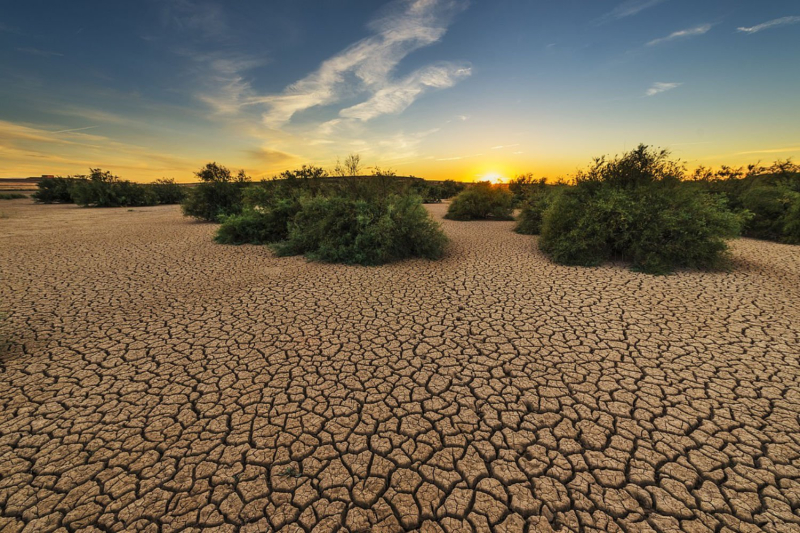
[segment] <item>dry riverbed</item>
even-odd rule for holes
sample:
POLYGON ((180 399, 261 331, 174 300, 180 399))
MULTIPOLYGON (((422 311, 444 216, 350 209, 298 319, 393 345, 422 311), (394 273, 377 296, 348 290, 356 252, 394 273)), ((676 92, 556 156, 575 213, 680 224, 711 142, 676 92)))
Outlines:
MULTIPOLYGON (((123 209, 82 209, 72 206, 37 206, 27 198, 0 204, 0 306, 13 347, 0 357, 0 531, 193 531, 214 527, 221 531, 543 531, 800 531, 800 247, 741 239, 734 244, 736 267, 731 273, 679 273, 665 278, 642 275, 615 264, 591 269, 554 266, 535 248, 535 238, 513 234, 510 222, 442 222, 453 243, 441 262, 416 260, 375 268, 310 263, 301 258, 276 258, 264 247, 214 245, 214 226, 185 220, 176 206, 123 209)), ((442 205, 429 207, 438 219, 445 212, 442 205)))

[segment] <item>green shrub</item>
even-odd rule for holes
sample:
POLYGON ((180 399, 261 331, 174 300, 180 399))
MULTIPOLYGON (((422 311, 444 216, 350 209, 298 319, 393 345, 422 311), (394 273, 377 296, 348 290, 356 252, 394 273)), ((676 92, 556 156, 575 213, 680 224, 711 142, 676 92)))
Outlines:
POLYGON ((484 182, 480 182, 472 185, 453 199, 444 218, 463 221, 492 219, 497 220, 513 220, 512 212, 513 208, 513 197, 507 188, 484 182))
POLYGON ((534 178, 533 174, 529 173, 519 175, 509 181, 508 187, 513 196, 513 205, 518 206, 528 201, 530 195, 547 188, 546 182, 546 178, 534 178))
POLYGON ((723 267, 728 257, 726 240, 739 234, 746 219, 745 214, 735 214, 727 208, 724 198, 682 187, 679 166, 668 160, 666 152, 657 152, 643 146, 639 148, 613 161, 598 160, 588 173, 579 175, 576 186, 557 194, 544 213, 539 247, 555 261, 563 264, 589 266, 616 259, 631 262, 634 269, 653 274, 665 274, 681 267, 711 269, 723 267))
POLYGON ((448 199, 452 198, 456 196, 460 193, 466 188, 466 184, 462 182, 457 182, 453 180, 445 180, 439 184, 441 199, 448 199))
POLYGON ((408 187, 407 192, 421 197, 424 203, 440 203, 442 200, 451 198, 455 196, 465 189, 465 184, 451 180, 447 180, 442 182, 416 181, 412 182, 408 187))
POLYGON ((678 188, 664 192, 656 187, 634 198, 636 209, 633 219, 633 231, 630 238, 629 251, 634 267, 644 272, 659 274, 666 274, 679 267, 698 269, 718 269, 727 266, 729 257, 726 240, 739 236, 746 219, 745 214, 736 214, 729 210, 724 199, 703 194, 697 194, 678 188))
POLYGON ((789 244, 800 244, 800 193, 793 192, 790 196, 790 202, 787 210, 783 218, 783 241, 789 244))
POLYGON ((753 214, 744 229, 744 234, 749 237, 778 241, 783 240, 784 235, 785 219, 790 207, 792 192, 782 187, 761 185, 748 188, 740 197, 740 202, 743 208, 753 214))
POLYGON ((532 188, 527 191, 527 195, 524 201, 521 205, 521 209, 517 219, 517 226, 514 228, 517 233, 529 235, 539 235, 541 232, 542 222, 544 213, 549 207, 552 202, 555 191, 545 186, 532 188))
POLYGON ((78 179, 72 182, 70 193, 75 203, 83 207, 129 207, 155 205, 157 201, 156 195, 149 186, 121 179, 108 171, 97 169, 91 169, 91 173, 88 179, 78 179))
POLYGON ((27 198, 27 195, 19 193, 0 193, 0 200, 5 200, 22 199, 27 198))
POLYGON ((613 222, 617 227, 624 218, 617 215, 628 199, 609 191, 605 198, 599 198, 593 201, 573 188, 564 191, 556 195, 548 209, 544 212, 539 243, 540 249, 551 257, 555 262, 566 265, 587 266, 594 266, 611 257, 613 252, 611 244, 615 231, 628 229, 611 226, 608 222, 613 222))
POLYGON ((216 222, 227 216, 238 214, 243 210, 243 189, 251 181, 242 169, 235 178, 226 167, 212 162, 208 164, 195 174, 202 182, 194 187, 190 188, 182 204, 182 208, 184 215, 207 221, 216 222))
POLYGON ((186 187, 178 184, 172 179, 161 178, 149 185, 155 197, 157 204, 165 205, 166 204, 178 204, 182 202, 186 194, 186 187))
POLYGON ((48 204, 53 203, 74 203, 70 190, 76 179, 69 177, 55 177, 51 178, 42 178, 37 184, 37 191, 31 195, 35 201, 48 204))
POLYGON ((276 251, 281 255, 292 255, 303 254, 314 260, 351 264, 376 265, 411 257, 434 259, 442 256, 447 240, 437 223, 430 218, 419 197, 408 195, 393 195, 380 201, 373 201, 339 195, 328 197, 321 196, 301 198, 300 210, 291 222, 287 241, 276 246, 276 251))
POLYGON ((241 213, 224 217, 215 237, 216 242, 223 244, 268 244, 278 242, 286 239, 289 232, 289 223, 297 213, 300 207, 299 201, 288 198, 283 198, 273 202, 268 206, 245 207, 241 213))
POLYGON ((408 187, 408 192, 420 197, 423 203, 429 204, 430 203, 440 203, 442 199, 441 188, 436 184, 432 184, 422 181, 420 182, 413 182, 408 187))
POLYGON ((800 193, 800 167, 789 160, 775 162, 769 168, 751 164, 746 168, 733 168, 725 166, 715 172, 702 167, 695 170, 692 181, 686 184, 690 189, 704 191, 726 198, 731 208, 737 211, 749 212, 751 216, 743 230, 744 236, 790 243, 797 243, 797 237, 792 233, 794 226, 791 221, 794 198, 800 193))

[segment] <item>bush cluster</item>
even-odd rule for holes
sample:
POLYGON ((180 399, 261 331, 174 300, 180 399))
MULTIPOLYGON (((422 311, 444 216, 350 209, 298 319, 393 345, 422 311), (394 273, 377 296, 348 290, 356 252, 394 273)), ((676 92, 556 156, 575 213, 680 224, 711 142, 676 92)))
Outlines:
POLYGON ((300 200, 300 209, 289 225, 288 239, 275 247, 279 255, 295 255, 302 254, 313 260, 351 264, 378 265, 397 260, 413 257, 436 259, 442 256, 447 240, 439 225, 431 219, 418 196, 408 195, 393 195, 380 201, 370 200, 342 195, 305 197, 300 200))
POLYGON ((548 209, 553 199, 562 186, 547 185, 544 178, 528 185, 522 192, 523 195, 522 200, 518 200, 520 209, 517 219, 517 226, 514 228, 517 233, 529 235, 540 235, 544 212, 548 209))
POLYGON ((508 187, 513 196, 513 205, 517 207, 527 202, 532 193, 546 187, 546 178, 536 178, 530 173, 519 175, 509 181, 508 187))
POLYGON ((51 178, 43 178, 37 184, 37 191, 31 195, 35 201, 48 204, 53 203, 74 203, 70 190, 77 178, 67 177, 55 177, 51 178))
POLYGON ((0 193, 0 200, 5 200, 22 199, 27 198, 27 195, 19 193, 0 193))
POLYGON ((440 182, 429 182, 425 181, 415 182, 410 185, 408 192, 416 195, 422 198, 423 203, 439 203, 443 200, 451 198, 455 196, 465 189, 465 184, 451 180, 447 180, 440 182))
POLYGON ((75 204, 85 207, 128 207, 154 205, 158 202, 155 195, 150 188, 144 185, 121 179, 110 172, 99 169, 91 169, 91 173, 88 179, 79 179, 74 181, 70 189, 70 193, 75 204))
POLYGON ((227 217, 240 214, 243 208, 243 189, 250 183, 250 179, 242 169, 235 177, 226 167, 213 162, 208 164, 195 174, 202 182, 189 189, 182 205, 184 215, 210 222, 218 222, 227 217))
POLYGON ((455 197, 449 207, 445 218, 453 220, 465 221, 474 220, 513 220, 513 197, 508 188, 486 182, 480 182, 471 185, 455 197))
POLYGON ((83 207, 131 207, 179 203, 183 197, 185 188, 170 179, 162 179, 150 184, 141 184, 121 179, 110 172, 98 169, 90 169, 89 176, 81 176, 44 178, 37 183, 37 191, 31 196, 37 201, 43 203, 75 203, 83 207))
POLYGON ((362 179, 336 180, 322 184, 312 180, 279 179, 249 186, 242 191, 242 207, 240 212, 222 217, 215 241, 225 244, 272 244, 278 255, 303 255, 313 260, 351 264, 376 265, 410 257, 439 258, 443 252, 447 240, 438 224, 431 219, 418 196, 407 193, 402 182, 385 175, 362 179))
POLYGON ((182 202, 186 195, 187 187, 179 184, 173 179, 162 178, 157 180, 151 184, 147 185, 153 193, 157 204, 163 205, 170 204, 178 204, 182 202))
POLYGON ((691 188, 722 196, 727 199, 732 209, 747 214, 749 218, 743 229, 743 236, 793 244, 800 244, 800 218, 800 166, 788 161, 778 161, 768 168, 752 165, 746 169, 725 167, 715 172, 702 168, 695 172, 694 181, 687 183, 691 188))
POLYGON ((665 274, 681 267, 712 269, 724 266, 728 257, 726 240, 739 234, 747 216, 729 210, 724 199, 686 188, 681 184, 682 170, 664 151, 656 151, 643 145, 614 160, 598 159, 589 171, 578 175, 575 186, 556 194, 543 214, 539 247, 555 261, 562 264, 590 266, 610 260, 630 261, 635 269, 652 274, 665 274))
POLYGON ((223 244, 269 244, 278 242, 286 239, 289 232, 289 224, 300 209, 299 199, 278 197, 266 204, 244 207, 241 213, 223 217, 215 238, 216 242, 223 244))

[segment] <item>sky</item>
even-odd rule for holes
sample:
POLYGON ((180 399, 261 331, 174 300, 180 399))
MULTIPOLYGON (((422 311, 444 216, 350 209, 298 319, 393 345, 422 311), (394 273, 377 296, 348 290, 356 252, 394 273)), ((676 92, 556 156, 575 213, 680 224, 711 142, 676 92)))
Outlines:
POLYGON ((4 3, 0 17, 0 177, 83 174, 99 166, 127 179, 145 182, 164 177, 195 182, 193 172, 211 160, 261 179, 306 163, 332 168, 337 159, 358 152, 366 167, 390 168, 402 175, 469 181, 527 173, 553 178, 572 175, 598 155, 623 153, 641 143, 669 149, 689 167, 735 165, 800 157, 800 3, 794 0, 394 0, 386 3, 373 0, 143 0, 135 2, 29 0, 4 3))

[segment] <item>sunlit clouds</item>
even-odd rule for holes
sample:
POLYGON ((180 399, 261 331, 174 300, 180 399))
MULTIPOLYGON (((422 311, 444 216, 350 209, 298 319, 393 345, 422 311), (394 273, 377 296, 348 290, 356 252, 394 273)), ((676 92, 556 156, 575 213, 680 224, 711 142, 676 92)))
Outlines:
POLYGON ((400 79, 393 77, 394 70, 407 55, 419 49, 439 42, 443 37, 454 15, 466 6, 465 2, 450 0, 416 0, 409 2, 396 2, 389 7, 384 15, 371 22, 369 27, 373 34, 352 44, 344 50, 325 60, 316 71, 288 86, 280 95, 250 95, 250 88, 239 80, 223 94, 229 101, 227 105, 230 109, 244 105, 265 105, 268 109, 263 114, 264 123, 271 128, 278 128, 290 121, 295 114, 314 107, 335 104, 353 93, 367 94, 368 98, 361 103, 344 108, 339 113, 341 117, 368 120, 380 115, 401 112, 427 89, 450 87, 470 74, 470 66, 464 63, 443 62, 423 67, 400 79))
POLYGON ((673 90, 681 86, 683 83, 665 82, 656 82, 646 91, 645 96, 651 97, 669 91, 673 90))
POLYGON ((788 16, 768 21, 751 27, 740 27, 736 29, 740 32, 751 34, 765 30, 783 26, 796 24, 800 23, 800 16, 788 16))
POLYGON ((647 46, 654 46, 672 41, 684 39, 690 37, 702 35, 708 32, 713 27, 709 24, 705 24, 700 26, 699 26, 674 32, 665 37, 652 40, 647 43, 647 46))
POLYGON ((595 23, 601 25, 612 21, 634 16, 645 10, 656 6, 666 0, 626 0, 618 5, 613 9, 596 20, 595 23))

